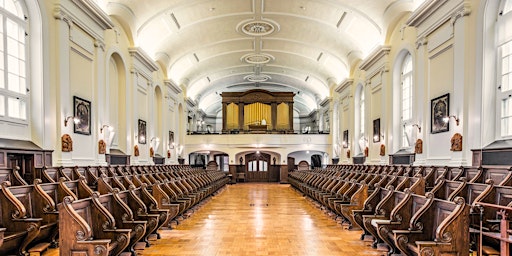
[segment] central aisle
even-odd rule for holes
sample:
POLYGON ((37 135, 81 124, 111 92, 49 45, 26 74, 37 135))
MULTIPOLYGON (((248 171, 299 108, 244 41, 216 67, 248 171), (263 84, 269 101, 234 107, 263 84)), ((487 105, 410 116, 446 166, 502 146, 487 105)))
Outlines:
POLYGON ((365 245, 359 239, 361 231, 346 231, 313 206, 302 196, 288 185, 247 183, 227 186, 225 190, 215 197, 188 219, 184 221, 173 230, 166 230, 160 231, 162 238, 141 253, 143 256, 170 255, 195 255, 199 256, 220 255, 291 255, 295 256, 306 255, 381 255, 376 251, 365 245))

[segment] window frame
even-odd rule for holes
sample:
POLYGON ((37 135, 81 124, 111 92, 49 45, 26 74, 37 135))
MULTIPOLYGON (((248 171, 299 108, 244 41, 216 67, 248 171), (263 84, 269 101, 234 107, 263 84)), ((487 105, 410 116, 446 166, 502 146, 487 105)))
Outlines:
MULTIPOLYGON (((28 32, 29 23, 27 15, 27 10, 24 1, 18 1, 24 19, 2 7, 0 7, 0 19, 2 19, 2 36, 1 38, 3 45, 2 53, 3 59, 2 58, 4 69, 0 72, 3 72, 3 80, 4 88, 0 88, 0 94, 4 99, 4 111, 3 115, 0 115, 0 121, 24 125, 28 125, 30 118, 30 111, 31 107, 30 100, 30 71, 29 30, 28 32), (24 65, 25 93, 21 93, 10 90, 8 82, 9 78, 8 60, 10 56, 8 52, 8 41, 9 35, 7 35, 7 21, 8 19, 18 25, 23 31, 19 31, 23 37, 23 47, 22 49, 24 53, 24 65), (24 118, 14 117, 10 115, 9 98, 19 100, 25 104, 24 113, 24 118)), ((20 33, 14 38, 19 39, 20 33)), ((19 60, 20 55, 14 56, 19 60)), ((18 71, 17 77, 20 78, 18 71)))

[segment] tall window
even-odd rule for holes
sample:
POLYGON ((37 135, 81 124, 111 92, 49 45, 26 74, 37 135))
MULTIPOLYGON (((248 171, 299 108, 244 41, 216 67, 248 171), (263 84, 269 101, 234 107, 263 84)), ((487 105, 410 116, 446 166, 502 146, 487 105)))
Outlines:
POLYGON ((410 147, 410 137, 411 129, 409 125, 411 123, 412 115, 412 99, 413 77, 413 69, 412 58, 409 52, 404 58, 401 70, 401 100, 400 104, 401 114, 401 120, 402 140, 401 147, 410 147))
POLYGON ((367 139, 365 137, 365 97, 364 86, 360 85, 359 84, 356 94, 356 96, 358 100, 356 103, 356 107, 358 107, 358 109, 356 119, 356 127, 355 131, 357 132, 358 140, 359 151, 356 152, 360 153, 364 152, 367 143, 367 139))
POLYGON ((499 124, 501 132, 501 137, 508 137, 512 136, 512 95, 512 69, 512 32, 510 31, 512 27, 512 1, 508 0, 509 1, 502 1, 497 22, 497 31, 498 35, 497 48, 498 67, 497 78, 498 83, 497 90, 497 111, 499 114, 500 120, 499 124))
POLYGON ((0 61, 0 120, 19 123, 27 123, 28 109, 28 96, 27 94, 29 90, 27 82, 27 66, 26 57, 27 53, 26 42, 27 24, 23 9, 21 5, 21 1, 5 0, 0 2, 0 55, 2 58, 0 61))

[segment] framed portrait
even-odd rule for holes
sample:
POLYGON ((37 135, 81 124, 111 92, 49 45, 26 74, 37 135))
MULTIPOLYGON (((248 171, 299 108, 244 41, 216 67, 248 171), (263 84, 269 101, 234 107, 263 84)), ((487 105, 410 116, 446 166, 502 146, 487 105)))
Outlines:
POLYGON ((174 133, 173 131, 169 131, 169 143, 168 141, 169 145, 168 144, 169 148, 169 149, 173 149, 174 147, 174 133))
POLYGON ((79 120, 79 122, 74 123, 74 133, 89 135, 91 134, 91 102, 81 98, 74 96, 73 99, 73 107, 74 109, 73 116, 79 120))
POLYGON ((139 119, 138 122, 138 143, 141 144, 146 144, 146 121, 139 119))
POLYGON ((343 148, 348 148, 348 144, 349 132, 350 131, 346 130, 344 131, 343 132, 343 148))
POLYGON ((375 143, 380 142, 381 138, 380 127, 380 118, 373 120, 373 142, 375 143))
POLYGON ((449 131, 449 122, 444 122, 444 118, 449 116, 449 94, 446 94, 439 97, 435 98, 431 100, 431 133, 433 134, 438 133, 445 132, 449 131))

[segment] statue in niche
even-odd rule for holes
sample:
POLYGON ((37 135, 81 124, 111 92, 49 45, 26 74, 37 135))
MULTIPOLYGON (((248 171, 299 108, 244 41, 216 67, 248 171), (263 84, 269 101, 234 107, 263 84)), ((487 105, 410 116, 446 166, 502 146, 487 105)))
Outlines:
POLYGON ((369 149, 368 147, 365 147, 364 152, 364 156, 367 157, 368 157, 369 149))
POLYGON ((150 147, 150 157, 154 157, 154 151, 153 147, 150 147))
POLYGON ((139 150, 138 145, 135 145, 134 148, 134 156, 139 156, 140 152, 139 154, 139 150))
POLYGON ((99 154, 106 154, 106 144, 104 140, 100 140, 98 143, 98 150, 99 154))
POLYGON ((349 157, 350 159, 351 155, 350 153, 351 153, 349 148, 348 150, 347 148, 346 155, 348 159, 349 157))
POLYGON ((385 145, 383 144, 381 144, 380 149, 380 156, 385 156, 385 145))
POLYGON ((239 160, 240 165, 243 165, 243 157, 240 157, 239 160))
POLYGON ((73 151, 73 142, 71 136, 68 134, 64 134, 61 138, 62 148, 62 152, 69 152, 73 151))
POLYGON ((417 139, 415 146, 415 151, 413 151, 417 154, 422 154, 423 152, 423 141, 421 139, 417 139))
POLYGON ((276 157, 273 157, 273 164, 275 167, 276 163, 276 157))
POLYGON ((451 151, 462 151, 462 135, 460 133, 455 133, 451 139, 451 151))

